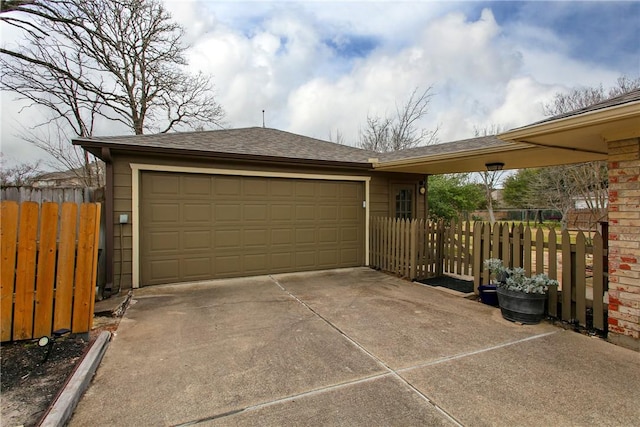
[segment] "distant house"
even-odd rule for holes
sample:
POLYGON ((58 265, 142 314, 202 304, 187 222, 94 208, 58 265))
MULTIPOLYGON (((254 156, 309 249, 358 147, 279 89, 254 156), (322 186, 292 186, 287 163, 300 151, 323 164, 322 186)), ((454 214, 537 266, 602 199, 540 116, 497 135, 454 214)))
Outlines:
POLYGON ((31 186, 35 188, 55 188, 92 187, 97 188, 105 185, 105 166, 103 161, 97 161, 89 164, 91 180, 87 179, 87 172, 84 167, 63 171, 57 171, 44 173, 34 178, 31 186))

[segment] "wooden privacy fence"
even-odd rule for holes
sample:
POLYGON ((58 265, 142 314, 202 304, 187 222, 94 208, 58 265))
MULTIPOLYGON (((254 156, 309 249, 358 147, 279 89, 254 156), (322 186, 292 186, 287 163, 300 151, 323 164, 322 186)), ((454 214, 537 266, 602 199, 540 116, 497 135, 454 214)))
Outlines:
POLYGON ((493 228, 489 223, 455 221, 450 224, 420 220, 403 220, 388 218, 372 218, 371 223, 370 266, 377 268, 411 280, 420 280, 445 274, 472 275, 474 279, 474 290, 478 293, 478 285, 489 283, 489 272, 483 269, 483 260, 490 258, 501 258, 509 268, 523 267, 529 275, 543 273, 560 282, 560 287, 549 292, 548 314, 553 317, 606 331, 606 306, 603 301, 607 289, 606 272, 607 265, 605 243, 601 235, 595 231, 589 239, 581 232, 571 234, 566 230, 560 233, 552 229, 534 228, 520 224, 496 223, 493 228))
POLYGON ((100 217, 100 203, 86 203, 79 205, 75 203, 47 203, 26 202, 2 201, 0 208, 1 271, 0 276, 0 341, 21 340, 50 335, 53 330, 70 329, 74 333, 85 333, 91 330, 94 305, 100 217))
POLYGON ((101 191, 93 188, 66 187, 44 188, 40 188, 28 186, 8 186, 0 188, 0 200, 10 200, 18 202, 33 201, 38 203, 49 202, 55 202, 60 204, 64 202, 72 202, 78 204, 98 201, 95 193, 101 193, 101 191))

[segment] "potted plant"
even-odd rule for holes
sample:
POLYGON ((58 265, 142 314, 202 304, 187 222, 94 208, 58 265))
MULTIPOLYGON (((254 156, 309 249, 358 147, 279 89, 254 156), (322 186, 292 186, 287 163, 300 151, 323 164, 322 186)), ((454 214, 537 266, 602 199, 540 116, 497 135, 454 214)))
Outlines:
POLYGON ((490 259, 486 259, 483 264, 485 269, 487 269, 490 273, 490 283, 485 285, 480 285, 478 289, 481 301, 485 304, 496 306, 499 304, 497 294, 497 283, 506 279, 506 270, 501 259, 492 258, 490 259))
POLYGON ((526 324, 537 324, 544 318, 545 308, 545 303, 547 299, 547 292, 549 287, 558 285, 557 281, 549 278, 546 274, 539 274, 527 277, 523 268, 506 269, 507 274, 506 281, 498 283, 497 294, 502 315, 505 319, 526 324))

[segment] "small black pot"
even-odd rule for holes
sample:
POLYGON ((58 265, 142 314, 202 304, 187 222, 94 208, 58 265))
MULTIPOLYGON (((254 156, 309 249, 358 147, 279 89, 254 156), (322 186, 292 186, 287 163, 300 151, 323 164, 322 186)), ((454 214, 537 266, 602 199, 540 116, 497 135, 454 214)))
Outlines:
POLYGON ((481 301, 485 304, 493 306, 498 306, 497 285, 480 285, 478 289, 481 301))

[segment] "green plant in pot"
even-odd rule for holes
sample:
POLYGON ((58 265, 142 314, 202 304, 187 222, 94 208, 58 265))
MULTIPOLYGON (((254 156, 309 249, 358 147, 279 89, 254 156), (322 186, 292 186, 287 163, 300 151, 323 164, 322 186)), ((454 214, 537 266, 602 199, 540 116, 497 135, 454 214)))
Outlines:
POLYGON ((557 281, 549 278, 546 274, 539 274, 527 277, 523 268, 506 269, 507 277, 505 281, 498 283, 497 294, 502 314, 505 319, 526 324, 537 324, 544 318, 545 308, 545 304, 549 287, 558 285, 557 281))

